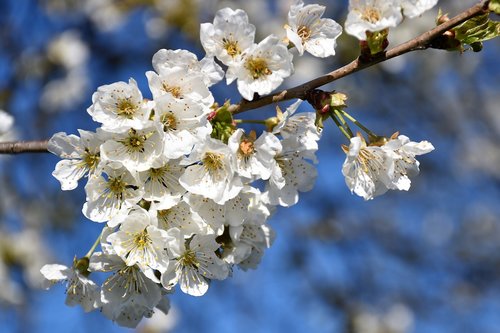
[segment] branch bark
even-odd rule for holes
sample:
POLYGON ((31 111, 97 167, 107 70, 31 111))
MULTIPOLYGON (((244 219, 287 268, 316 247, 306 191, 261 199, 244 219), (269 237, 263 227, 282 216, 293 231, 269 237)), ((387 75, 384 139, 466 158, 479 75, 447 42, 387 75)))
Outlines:
POLYGON ((304 99, 309 91, 317 88, 351 74, 379 63, 412 51, 427 49, 432 40, 440 36, 447 31, 459 25, 469 19, 489 12, 488 7, 489 1, 483 1, 449 20, 411 40, 397 46, 389 50, 380 56, 368 62, 363 62, 357 59, 346 65, 327 74, 295 87, 257 98, 251 101, 241 100, 239 104, 231 105, 229 110, 234 114, 241 113, 252 109, 256 109, 271 104, 292 99, 304 99))
POLYGON ((48 153, 47 144, 48 146, 48 140, 43 140, 41 141, 30 141, 8 142, 0 142, 0 154, 9 154, 30 153, 48 153))
MULTIPOLYGON (((259 108, 271 104, 292 99, 305 99, 308 92, 312 90, 379 63, 412 51, 427 49, 432 40, 440 36, 445 32, 472 18, 489 12, 488 7, 489 0, 486 0, 468 9, 449 20, 411 40, 397 46, 389 50, 380 56, 367 62, 363 62, 357 59, 348 64, 329 73, 305 83, 289 89, 280 91, 266 96, 259 97, 251 101, 241 100, 240 103, 231 105, 228 109, 234 114, 240 113, 250 110, 259 108)), ((9 142, 0 143, 0 154, 36 153, 43 152, 48 152, 47 148, 48 140, 42 141, 31 141, 9 142)))

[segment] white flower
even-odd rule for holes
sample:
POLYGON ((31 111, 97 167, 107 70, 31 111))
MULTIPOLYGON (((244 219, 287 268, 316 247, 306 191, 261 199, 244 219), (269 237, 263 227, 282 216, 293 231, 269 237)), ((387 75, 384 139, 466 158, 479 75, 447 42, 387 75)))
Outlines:
POLYGON ((205 139, 212 132, 212 128, 206 116, 209 109, 205 108, 198 104, 190 103, 183 100, 177 100, 167 95, 159 98, 156 101, 154 120, 162 125, 164 133, 164 155, 168 158, 173 159, 181 157, 190 153, 195 143, 205 139))
POLYGON ((293 73, 292 55, 284 44, 275 35, 270 35, 258 44, 255 44, 246 51, 242 60, 239 62, 230 66, 226 74, 227 85, 237 79, 237 84, 238 90, 243 97, 248 100, 252 100, 255 92, 261 95, 270 93, 282 83, 284 79, 293 73))
POLYGON ((215 56, 225 65, 229 66, 240 61, 243 53, 254 44, 255 26, 249 23, 247 14, 242 9, 233 10, 229 8, 225 8, 218 11, 215 16, 213 23, 205 23, 201 24, 200 33, 200 40, 208 56, 215 56))
POLYGON ((435 6, 439 0, 400 0, 400 4, 402 8, 404 16, 409 18, 413 18, 421 15, 421 14, 435 6))
POLYGON ((298 0, 292 5, 288 14, 288 25, 285 26, 287 37, 296 47, 301 56, 305 50, 314 56, 319 57, 326 57, 335 55, 336 40, 342 32, 342 28, 338 23, 331 19, 321 19, 326 7, 315 4, 304 6, 303 0, 298 0))
POLYGON ((138 130, 131 128, 124 132, 120 133, 111 133, 108 138, 101 146, 100 151, 102 160, 106 162, 119 162, 130 171, 145 171, 152 167, 152 163, 163 153, 164 139, 163 133, 157 126, 153 126, 138 130))
POLYGON ((299 100, 286 109, 285 113, 281 114, 281 121, 273 128, 272 133, 281 135, 286 140, 288 145, 293 145, 295 150, 303 152, 307 154, 307 158, 315 162, 316 160, 314 154, 318 149, 318 142, 321 137, 321 133, 315 124, 316 114, 313 112, 307 112, 298 114, 294 114, 301 100, 299 100))
POLYGON ((218 204, 212 200, 203 196, 190 193, 188 193, 185 197, 186 202, 188 203, 194 213, 195 212, 205 222, 210 226, 215 234, 219 235, 223 233, 224 229, 224 225, 226 221, 226 209, 227 205, 230 205, 233 199, 229 200, 224 204, 218 204))
POLYGON ((95 133, 78 129, 80 136, 72 135, 68 135, 63 132, 58 132, 52 136, 48 143, 48 151, 64 159, 57 163, 55 169, 52 174, 61 184, 61 190, 71 190, 77 187, 79 178, 80 179, 84 176, 92 176, 97 169, 100 159, 100 146, 102 142, 101 138, 95 133))
POLYGON ((2 110, 0 110, 0 141, 6 141, 5 138, 9 137, 8 133, 12 128, 14 124, 14 119, 11 115, 6 112, 2 110))
POLYGON ((371 199, 386 192, 391 185, 391 177, 394 173, 394 160, 398 158, 396 154, 389 150, 383 149, 379 146, 368 146, 362 137, 359 135, 351 138, 349 147, 343 146, 342 148, 347 155, 342 168, 342 172, 345 177, 346 184, 351 191, 367 200, 371 199))
POLYGON ((278 122, 269 130, 274 134, 279 134, 281 130, 286 124, 288 122, 288 118, 294 114, 295 113, 302 102, 301 98, 296 100, 295 102, 288 106, 284 113, 282 112, 278 105, 276 108, 277 113, 277 117, 274 119, 278 122))
POLYGON ((349 188, 353 192, 367 200, 384 193, 390 189, 409 190, 411 183, 410 178, 419 173, 419 163, 415 158, 416 155, 421 155, 431 151, 435 148, 428 141, 414 142, 410 142, 409 138, 403 135, 399 135, 396 139, 394 135, 383 146, 367 146, 365 141, 360 135, 350 139, 351 143, 349 147, 342 146, 347 155, 342 171, 346 179, 346 183, 349 188))
POLYGON ((117 82, 112 84, 99 87, 92 97, 93 104, 86 111, 91 115, 93 120, 102 123, 102 129, 109 131, 118 132, 130 128, 141 129, 148 121, 153 105, 151 102, 145 102, 135 80, 130 79, 128 84, 124 82, 117 82))
POLYGON ((95 222, 103 222, 108 221, 119 214, 124 213, 142 199, 143 190, 138 187, 138 182, 135 177, 127 169, 122 167, 115 169, 107 165, 103 167, 103 175, 91 177, 85 187, 85 191, 87 196, 87 201, 84 205, 82 211, 86 217, 95 222))
POLYGON ((212 200, 198 195, 190 194, 185 197, 185 199, 193 211, 199 214, 200 217, 212 228, 215 233, 219 235, 223 233, 225 225, 236 226, 242 225, 247 219, 252 219, 253 212, 248 212, 256 197, 261 193, 256 189, 246 185, 241 192, 236 197, 229 200, 221 206, 212 200))
POLYGON ((283 150, 277 154, 275 158, 276 162, 276 167, 274 167, 266 187, 266 191, 263 197, 266 203, 273 205, 280 205, 286 207, 292 206, 298 202, 298 191, 305 192, 309 191, 313 188, 315 180, 317 176, 317 171, 313 165, 306 161, 310 156, 307 151, 300 151, 296 150, 296 143, 292 140, 286 139, 282 141, 283 150))
POLYGON ((234 155, 236 164, 236 172, 243 177, 253 180, 258 179, 269 179, 272 167, 275 162, 274 157, 282 149, 281 144, 278 138, 272 134, 264 131, 257 140, 254 130, 247 136, 241 128, 235 131, 228 140, 228 145, 234 155))
POLYGON ((79 304, 83 307, 84 311, 87 312, 94 310, 98 306, 99 298, 99 293, 98 286, 84 275, 75 267, 68 268, 67 266, 56 264, 49 264, 43 266, 40 271, 47 281, 49 283, 44 286, 48 289, 53 283, 67 281, 66 294, 66 305, 71 306, 79 304))
POLYGON ((154 161, 150 169, 139 173, 139 178, 144 189, 144 193, 143 198, 152 201, 154 200, 173 205, 179 202, 181 195, 186 191, 179 183, 179 178, 184 171, 184 167, 179 165, 179 160, 169 160, 165 157, 161 157, 154 161))
POLYGON ((204 196, 213 200, 219 204, 223 204, 228 200, 235 197, 243 187, 241 179, 235 175, 231 152, 227 145, 223 144, 221 141, 209 138, 205 142, 197 144, 188 158, 180 163, 188 166, 179 180, 180 183, 187 191, 204 196))
POLYGON ((391 176, 391 189, 405 190, 409 190, 411 183, 410 178, 419 174, 419 163, 415 158, 415 156, 425 154, 430 152, 435 149, 429 141, 411 142, 407 136, 399 135, 398 137, 390 140, 384 145, 383 144, 382 149, 391 151, 397 154, 400 157, 394 160, 394 172, 391 176))
POLYGON ((190 237, 194 234, 198 234, 207 233, 206 225, 200 216, 192 210, 190 206, 185 201, 181 201, 173 205, 163 203, 165 202, 156 203, 152 203, 149 211, 151 215, 155 216, 157 220, 158 226, 160 228, 167 231, 173 228, 178 228, 185 237, 190 237))
POLYGON ((196 56, 196 55, 186 50, 173 50, 161 49, 153 55, 152 63, 155 70, 158 73, 165 69, 169 69, 175 67, 179 67, 186 68, 190 72, 195 72, 202 73, 204 77, 204 82, 208 87, 222 80, 224 72, 220 66, 215 62, 213 57, 206 57, 199 61, 196 56))
POLYGON ((144 317, 151 317, 154 308, 161 302, 162 298, 160 287, 158 285, 159 281, 154 275, 152 270, 143 271, 136 265, 132 266, 128 266, 119 256, 114 253, 110 247, 104 246, 103 251, 94 253, 91 258, 89 269, 93 271, 108 272, 113 272, 113 275, 106 279, 101 289, 101 296, 102 312, 105 316, 123 326, 132 328, 136 327, 140 320, 144 317))
POLYGON ((215 235, 196 235, 186 244, 183 235, 178 229, 174 228, 169 231, 170 234, 177 236, 177 240, 170 242, 169 250, 171 251, 173 260, 170 261, 167 269, 162 275, 161 280, 162 284, 165 288, 170 289, 178 283, 183 292, 193 296, 201 296, 205 294, 208 289, 210 279, 216 279, 223 280, 229 275, 229 269, 227 264, 216 256, 215 252, 219 247, 215 240, 215 235))
POLYGON ((119 231, 112 234, 107 237, 107 241, 112 245, 115 252, 123 259, 127 266, 132 266, 136 264, 140 267, 148 267, 154 269, 159 269, 163 267, 168 259, 165 249, 169 238, 168 234, 163 230, 157 227, 155 219, 151 219, 149 214, 144 209, 136 209, 127 216, 122 222, 119 231))
POLYGON ((214 103, 214 99, 205 82, 205 79, 203 74, 199 72, 189 70, 189 68, 176 66, 169 68, 160 66, 158 74, 152 71, 145 72, 149 83, 149 86, 155 100, 162 96, 167 95, 176 99, 186 99, 190 102, 199 103, 209 108, 214 103))
POLYGON ((230 248, 224 250, 223 254, 225 261, 231 264, 237 264, 244 270, 256 268, 260 261, 265 249, 270 248, 275 238, 275 233, 268 225, 264 224, 260 225, 249 224, 245 224, 239 227, 230 227, 229 233, 231 238, 232 244, 230 248))
POLYGON ((84 65, 89 56, 89 49, 86 43, 81 38, 80 34, 75 30, 67 30, 50 41, 47 50, 47 57, 54 63, 62 65, 68 70, 84 65))
POLYGON ((354 36, 360 40, 366 40, 366 31, 377 32, 392 27, 396 27, 402 20, 402 15, 398 0, 350 0, 349 7, 349 11, 345 25, 345 31, 349 34, 354 36))

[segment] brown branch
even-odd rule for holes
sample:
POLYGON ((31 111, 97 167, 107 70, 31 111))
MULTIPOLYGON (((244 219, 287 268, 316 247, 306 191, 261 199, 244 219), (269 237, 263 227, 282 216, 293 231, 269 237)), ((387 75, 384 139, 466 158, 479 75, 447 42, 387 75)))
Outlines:
POLYGON ((0 142, 0 154, 8 154, 29 153, 46 153, 48 152, 47 148, 48 140, 44 140, 42 141, 30 141, 8 142, 0 142))
POLYGON ((415 50, 427 49, 432 41, 447 31, 472 18, 489 12, 488 7, 489 1, 483 1, 449 20, 411 40, 397 46, 389 50, 380 56, 367 62, 360 61, 359 58, 344 66, 327 74, 295 87, 257 98, 251 101, 241 100, 239 104, 230 105, 230 111, 234 114, 241 113, 252 109, 256 109, 267 105, 283 101, 297 98, 302 99, 306 99, 307 93, 311 90, 319 87, 361 70, 379 63, 415 50))
MULTIPOLYGON (((357 59, 346 65, 329 73, 298 86, 269 95, 256 98, 252 101, 243 100, 238 104, 230 105, 229 110, 235 114, 241 113, 252 109, 256 109, 267 105, 283 101, 297 98, 304 99, 309 91, 376 64, 404 54, 412 51, 426 49, 433 40, 447 31, 469 19, 489 12, 488 7, 489 1, 483 1, 449 20, 411 40, 397 46, 389 50, 380 56, 367 62, 363 62, 357 59)), ((32 141, 10 142, 0 143, 0 154, 35 153, 44 152, 48 152, 47 147, 48 140, 43 141, 32 141)))

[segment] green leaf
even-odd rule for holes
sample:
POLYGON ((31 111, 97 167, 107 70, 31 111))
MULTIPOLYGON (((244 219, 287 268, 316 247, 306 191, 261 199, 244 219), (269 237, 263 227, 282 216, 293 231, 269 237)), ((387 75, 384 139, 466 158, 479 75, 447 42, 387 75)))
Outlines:
POLYGON ((232 114, 228 109, 230 104, 228 100, 224 105, 216 110, 216 114, 210 121, 212 125, 212 130, 211 137, 218 139, 226 143, 231 135, 235 130, 232 114))
POLYGON ((477 47, 478 43, 491 39, 498 37, 500 34, 500 22, 490 20, 487 14, 478 16, 466 21, 452 30, 455 34, 455 39, 459 41, 463 45, 465 44, 470 45, 475 44, 473 48, 475 50, 479 50, 477 47))
POLYGON ((500 15, 500 0, 492 0, 489 2, 489 6, 488 9, 493 12, 497 14, 498 15, 500 15))
POLYGON ((384 30, 374 32, 366 31, 367 40, 368 46, 370 50, 371 55, 375 55, 379 54, 384 51, 387 47, 388 43, 387 39, 389 31, 388 29, 384 29, 384 30))

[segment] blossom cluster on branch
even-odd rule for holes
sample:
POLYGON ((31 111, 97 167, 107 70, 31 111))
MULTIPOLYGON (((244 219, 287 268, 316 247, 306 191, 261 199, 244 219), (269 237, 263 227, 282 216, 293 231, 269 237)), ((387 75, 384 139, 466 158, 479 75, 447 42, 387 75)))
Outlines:
MULTIPOLYGON (((100 310, 107 317, 123 326, 135 327, 143 317, 150 317, 156 308, 167 313, 169 305, 167 296, 178 286, 186 295, 201 296, 206 293, 212 280, 223 280, 230 277, 235 266, 245 270, 257 267, 265 250, 271 246, 275 235, 267 222, 277 206, 290 207, 298 202, 300 192, 311 191, 316 177, 316 153, 324 121, 331 118, 350 143, 341 147, 347 155, 342 170, 350 191, 368 200, 389 190, 409 190, 411 178, 420 172, 417 157, 435 149, 428 141, 415 142, 397 133, 389 137, 377 136, 344 110, 346 95, 334 92, 312 91, 307 99, 315 112, 295 113, 302 101, 296 101, 283 112, 277 107, 277 116, 262 120, 233 119, 229 101, 218 105, 209 88, 225 78, 228 85, 235 81, 240 94, 248 101, 273 91, 293 72, 293 54, 307 52, 316 57, 326 57, 335 55, 336 40, 342 33, 342 27, 332 19, 322 17, 326 9, 319 5, 308 5, 296 0, 289 10, 284 36, 271 35, 255 43, 255 29, 244 11, 225 8, 217 12, 213 22, 201 24, 200 38, 207 55, 201 60, 187 50, 160 50, 152 57, 153 70, 146 73, 153 100, 145 99, 134 79, 102 86, 95 92, 87 112, 100 126, 95 132, 79 130, 79 135, 56 133, 49 141, 48 150, 61 157, 52 175, 60 181, 62 190, 74 190, 82 178, 87 178, 83 214, 91 221, 104 224, 102 233, 86 255, 75 259, 71 267, 53 264, 41 268, 48 286, 57 281, 67 281, 67 305, 81 304, 85 311, 100 310), (261 134, 241 127, 246 122, 254 122, 265 126, 261 134), (99 273, 108 273, 101 287, 90 277, 99 273), (368 137, 351 130, 348 121, 358 126, 368 137)), ((372 55, 383 51, 389 27, 394 27, 406 16, 411 18, 434 6, 437 1, 409 0, 380 1, 376 0, 352 0, 345 30, 366 43, 372 55)))

